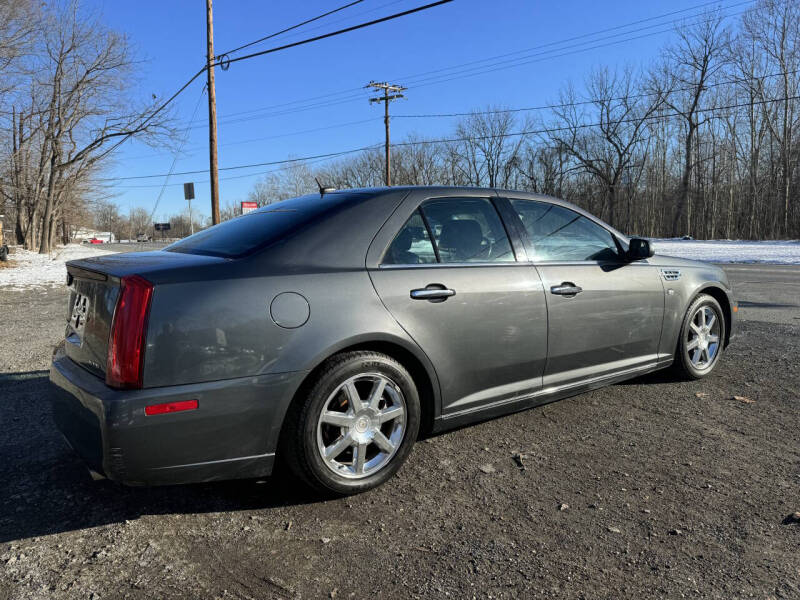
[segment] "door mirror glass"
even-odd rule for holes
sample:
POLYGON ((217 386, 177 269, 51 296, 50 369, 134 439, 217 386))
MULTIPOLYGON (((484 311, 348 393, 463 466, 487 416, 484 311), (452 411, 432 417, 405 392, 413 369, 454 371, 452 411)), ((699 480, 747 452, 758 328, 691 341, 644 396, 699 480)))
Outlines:
POLYGON ((641 238, 630 238, 629 247, 627 253, 627 258, 630 260, 641 260, 654 256, 654 249, 648 240, 641 238))

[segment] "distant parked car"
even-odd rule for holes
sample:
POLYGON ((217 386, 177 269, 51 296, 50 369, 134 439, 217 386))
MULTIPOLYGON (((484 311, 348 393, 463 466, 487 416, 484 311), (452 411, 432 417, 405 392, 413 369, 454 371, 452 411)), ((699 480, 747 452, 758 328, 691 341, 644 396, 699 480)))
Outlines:
POLYGON ((67 262, 70 300, 66 341, 55 351, 50 373, 57 425, 90 467, 112 479, 132 484, 174 483, 265 476, 278 458, 299 478, 320 491, 347 494, 372 488, 391 478, 407 457, 419 431, 440 431, 538 405, 674 365, 680 377, 700 379, 713 371, 731 337, 736 309, 726 275, 719 267, 685 259, 655 256, 647 239, 629 238, 573 204, 540 195, 491 189, 398 187, 317 194, 276 203, 205 230, 156 252, 113 254, 67 262))
POLYGON ((137 234, 136 242, 149 242, 149 238, 150 239, 148 235, 143 233, 139 233, 141 234, 137 234))

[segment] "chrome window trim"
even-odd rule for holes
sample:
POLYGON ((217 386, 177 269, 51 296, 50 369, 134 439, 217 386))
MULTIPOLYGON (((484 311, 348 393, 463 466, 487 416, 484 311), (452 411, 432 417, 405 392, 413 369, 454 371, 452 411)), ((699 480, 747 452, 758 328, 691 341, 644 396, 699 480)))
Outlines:
POLYGON ((598 266, 612 264, 619 264, 625 266, 651 266, 647 260, 629 261, 621 261, 617 263, 609 261, 554 261, 550 262, 544 261, 533 261, 481 262, 451 263, 427 263, 405 264, 382 264, 378 265, 378 269, 408 269, 431 268, 456 267, 489 267, 519 266, 532 267, 569 266, 598 266))
POLYGON ((496 261, 494 262, 478 262, 444 263, 427 263, 405 264, 382 264, 378 265, 378 269, 384 269, 388 270, 393 269, 410 269, 433 268, 442 268, 455 267, 459 268, 472 267, 505 267, 510 266, 521 267, 519 266, 528 267, 532 265, 530 263, 515 261, 508 261, 502 262, 496 261))

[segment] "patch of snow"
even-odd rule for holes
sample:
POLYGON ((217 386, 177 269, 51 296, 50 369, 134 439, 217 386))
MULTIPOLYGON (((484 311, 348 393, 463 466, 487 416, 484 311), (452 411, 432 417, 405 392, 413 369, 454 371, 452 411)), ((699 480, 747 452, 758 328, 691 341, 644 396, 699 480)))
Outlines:
POLYGON ((800 265, 800 240, 760 241, 734 240, 685 240, 678 238, 672 239, 656 239, 652 240, 657 254, 717 263, 760 263, 800 265))
POLYGON ((66 285, 66 270, 65 263, 70 260, 110 254, 112 250, 102 248, 97 245, 92 246, 75 244, 71 244, 58 248, 49 255, 44 255, 18 248, 15 253, 9 255, 10 266, 0 269, 0 290, 15 290, 20 291, 31 288, 66 285))

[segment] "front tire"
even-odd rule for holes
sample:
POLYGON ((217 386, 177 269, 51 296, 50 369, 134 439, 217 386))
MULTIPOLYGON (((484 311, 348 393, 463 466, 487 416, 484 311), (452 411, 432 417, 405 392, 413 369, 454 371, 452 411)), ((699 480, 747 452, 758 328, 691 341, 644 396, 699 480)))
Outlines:
POLYGON ((412 377, 402 365, 391 357, 377 352, 357 351, 334 356, 325 363, 315 378, 291 407, 285 424, 280 451, 291 472, 315 491, 328 495, 356 494, 379 486, 394 475, 409 455, 418 433, 421 413, 418 393, 412 377))
POLYGON ((676 351, 675 364, 676 371, 684 378, 696 380, 707 376, 714 370, 722 353, 726 332, 726 325, 722 309, 718 301, 710 295, 700 294, 690 305, 683 319, 676 351))

